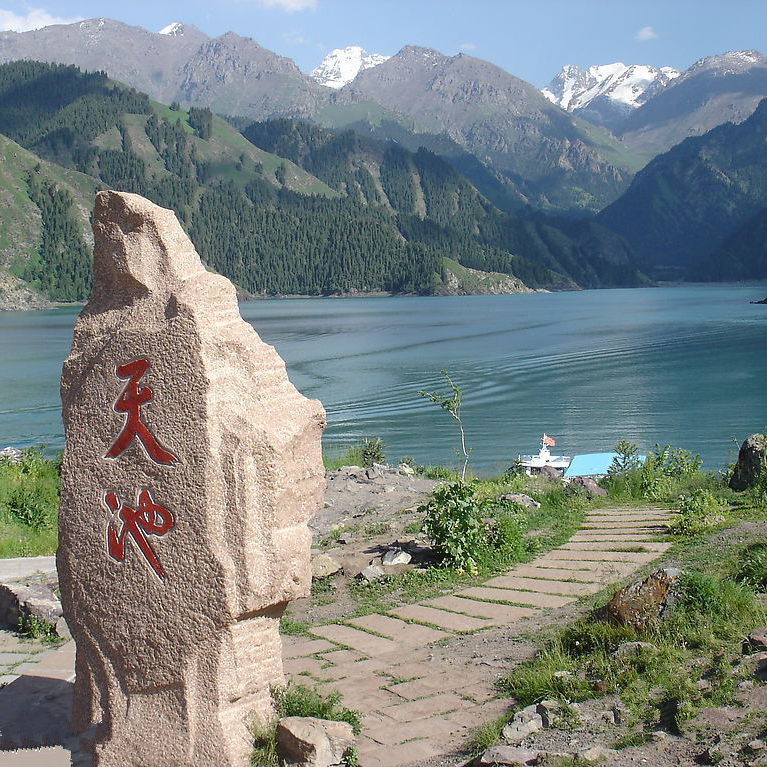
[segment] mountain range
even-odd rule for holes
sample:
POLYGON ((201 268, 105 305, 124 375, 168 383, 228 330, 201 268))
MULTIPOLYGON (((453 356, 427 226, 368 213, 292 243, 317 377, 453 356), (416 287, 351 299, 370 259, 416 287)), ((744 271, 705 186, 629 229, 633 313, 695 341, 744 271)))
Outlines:
POLYGON ((346 131, 332 133, 309 123, 285 118, 246 125, 241 133, 206 108, 166 106, 107 78, 103 72, 86 74, 71 66, 21 61, 0 65, 0 197, 4 227, 0 261, 0 284, 19 290, 18 278, 51 300, 82 300, 89 290, 89 217, 93 191, 103 187, 138 193, 176 212, 208 266, 227 275, 247 294, 330 294, 379 291, 429 293, 460 290, 461 279, 476 281, 480 270, 487 289, 571 288, 643 284, 646 280, 632 265, 631 251, 619 236, 592 222, 561 221, 541 214, 521 218, 499 210, 445 160, 422 148, 415 152, 346 131))
POLYGON ((429 48, 406 46, 391 57, 369 54, 358 46, 335 50, 308 76, 293 62, 232 31, 212 39, 193 26, 174 21, 156 34, 106 18, 23 33, 0 33, 0 111, 0 147, 7 172, 0 173, 0 197, 9 203, 0 214, 6 233, 0 253, 0 291, 20 293, 30 285, 40 294, 67 300, 85 291, 88 197, 103 185, 141 193, 176 210, 207 262, 251 293, 330 293, 364 291, 438 292, 472 269, 494 274, 508 286, 552 289, 646 284, 646 276, 716 279, 767 277, 762 233, 767 230, 761 151, 767 132, 761 100, 767 93, 767 59, 756 51, 737 51, 701 59, 686 71, 620 64, 565 68, 543 92, 491 63, 463 54, 448 56, 429 48), (289 246, 291 221, 297 225, 303 251, 289 246), (246 225, 226 226, 234 212, 246 225), (36 59, 60 62, 60 67, 31 63, 36 59), (96 73, 88 76, 65 64, 73 64, 96 73), (67 269, 65 252, 80 266, 67 269), (265 225, 270 245, 257 230, 265 225))

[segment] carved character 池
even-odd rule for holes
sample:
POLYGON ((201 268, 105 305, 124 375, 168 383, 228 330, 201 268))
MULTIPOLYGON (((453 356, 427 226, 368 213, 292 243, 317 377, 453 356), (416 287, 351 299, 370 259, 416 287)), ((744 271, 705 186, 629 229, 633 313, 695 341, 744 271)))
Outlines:
POLYGON ((153 390, 147 386, 140 386, 139 382, 151 365, 147 359, 141 358, 116 367, 117 377, 129 379, 113 406, 115 411, 125 413, 126 417, 123 429, 105 455, 105 458, 116 459, 130 446, 135 438, 139 439, 150 459, 160 464, 171 465, 178 462, 178 458, 160 445, 141 419, 141 407, 153 398, 153 390))
POLYGON ((111 557, 120 562, 124 561, 126 536, 131 535, 139 549, 155 573, 162 579, 164 575, 164 571, 146 536, 151 535, 162 537, 173 528, 175 521, 172 512, 155 502, 150 489, 143 489, 138 494, 137 504, 135 508, 121 502, 114 491, 105 492, 104 505, 113 515, 107 529, 108 550, 111 557), (115 525, 118 521, 122 521, 122 528, 116 532, 115 525))

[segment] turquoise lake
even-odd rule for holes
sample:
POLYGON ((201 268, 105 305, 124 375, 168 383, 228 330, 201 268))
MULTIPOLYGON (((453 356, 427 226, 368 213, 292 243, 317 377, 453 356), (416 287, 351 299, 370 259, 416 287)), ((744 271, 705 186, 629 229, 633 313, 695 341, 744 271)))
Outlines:
MULTIPOLYGON (((519 453, 537 451, 542 431, 557 438, 557 453, 608 451, 623 437, 645 448, 667 443, 701 453, 707 468, 718 469, 737 455, 736 443, 767 425, 767 306, 748 303, 765 297, 766 286, 687 286, 503 296, 298 300, 262 300, 241 305, 242 314, 286 360, 291 380, 305 395, 321 399, 329 415, 324 448, 332 453, 365 437, 382 437, 390 462, 407 455, 422 463, 456 463, 457 428, 450 418, 416 392, 441 387, 440 370, 445 367, 464 392, 464 423, 475 469, 484 474, 505 468, 519 453)), ((63 446, 58 389, 61 363, 68 354, 76 308, 42 312, 0 312, 0 445, 26 446, 43 443, 52 451, 63 446)))

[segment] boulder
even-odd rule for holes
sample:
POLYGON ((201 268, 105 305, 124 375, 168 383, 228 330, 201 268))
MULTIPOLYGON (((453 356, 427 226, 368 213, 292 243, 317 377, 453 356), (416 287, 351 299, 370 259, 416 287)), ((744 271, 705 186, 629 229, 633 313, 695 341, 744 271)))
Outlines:
POLYGON ((540 469, 539 476, 551 479, 557 479, 561 478, 564 473, 562 469, 558 469, 551 466, 544 466, 540 469))
POLYGON ((357 577, 365 580, 371 582, 378 580, 386 575, 385 572, 379 564, 373 562, 364 568, 363 568, 357 577))
POLYGON ((482 767, 494 765, 509 765, 523 767, 527 765, 533 765, 537 764, 540 752, 511 746, 495 746, 487 750, 474 760, 473 764, 477 767, 482 767))
POLYGON ((396 565, 407 564, 411 562, 412 558, 411 554, 399 548, 395 548, 387 551, 382 558, 382 564, 385 566, 392 566, 396 565))
POLYGON ((637 630, 643 630, 663 617, 672 609, 678 598, 677 587, 681 572, 675 568, 662 568, 641 581, 636 582, 616 592, 609 603, 593 612, 593 618, 616 625, 625 625, 637 630))
POLYGON ((767 651, 767 627, 757 629, 749 634, 743 646, 743 652, 746 653, 762 652, 767 651))
POLYGON ((527 707, 516 713, 511 721, 502 729, 502 737, 507 741, 514 744, 521 742, 523 739, 543 728, 543 721, 541 716, 537 713, 535 704, 527 707))
POLYGON ((741 491, 751 487, 765 466, 765 454, 767 450, 767 441, 764 434, 753 434, 742 443, 734 470, 729 482, 730 489, 741 491))
POLYGON ((591 746, 593 747, 576 752, 576 760, 582 763, 589 764, 595 764, 616 755, 616 751, 600 746, 591 746))
MULTIPOLYGON (((44 621, 56 627, 63 616, 61 603, 52 590, 44 584, 32 584, 13 583, 9 584, 0 584, 0 624, 15 630, 19 628, 20 622, 25 623, 31 617, 44 621)), ((65 623, 60 627, 65 630, 65 623)))
POLYGON ((623 642, 617 647, 614 654, 619 658, 624 658, 638 655, 644 652, 652 652, 657 651, 657 647, 651 643, 635 641, 623 642))
POLYGON ((339 562, 329 555, 324 553, 315 557, 311 562, 312 574, 313 579, 317 579, 327 577, 336 573, 340 572, 343 568, 339 562))
POLYGON ((345 722, 339 722, 306 717, 286 717, 279 721, 277 727, 277 751, 280 758, 285 764, 297 767, 329 767, 340 764, 345 754, 354 744, 354 735, 351 725, 345 722))
POLYGON ((528 495, 521 493, 514 493, 510 494, 506 494, 500 497, 500 500, 515 503, 528 508, 540 508, 541 504, 528 495))
POLYGON ((23 453, 20 449, 10 446, 8 446, 1 450, 0 451, 0 459, 4 459, 13 463, 20 463, 23 458, 23 453))
POLYGON ((566 704, 554 699, 550 700, 544 700, 536 705, 536 711, 541 717, 542 723, 544 728, 550 728, 556 726, 557 720, 563 720, 569 717, 576 717, 580 718, 580 709, 577 703, 566 704))
POLYGON ((398 467, 398 473, 408 476, 415 476, 415 471, 411 465, 405 463, 401 463, 398 467))
POLYGON ((593 497, 602 496, 607 496, 609 492, 605 489, 600 487, 595 480, 590 477, 585 477, 582 476, 578 477, 574 477, 569 484, 572 486, 581 487, 585 490, 587 494, 593 497))

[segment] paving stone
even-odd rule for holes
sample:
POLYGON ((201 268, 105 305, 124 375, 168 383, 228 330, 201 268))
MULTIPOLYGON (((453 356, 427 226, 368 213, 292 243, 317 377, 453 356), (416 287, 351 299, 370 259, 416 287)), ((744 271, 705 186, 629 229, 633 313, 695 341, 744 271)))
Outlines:
POLYGON ((6 685, 10 684, 20 677, 16 674, 4 674, 0 676, 0 687, 4 687, 6 685))
POLYGON ((498 692, 492 683, 480 683, 472 685, 461 690, 459 694, 471 697, 476 703, 483 704, 490 700, 494 699, 498 696, 498 692))
POLYGON ((651 533, 656 533, 667 530, 667 525, 664 523, 643 523, 643 524, 627 522, 591 521, 583 521, 581 530, 625 531, 629 531, 651 533))
POLYGON ((286 674, 293 676, 300 674, 307 670, 313 676, 323 671, 329 670, 322 667, 325 665, 320 661, 310 658, 291 658, 283 662, 282 666, 286 674))
POLYGON ((349 650, 334 650, 323 653, 320 657, 335 664, 348 663, 359 661, 366 657, 359 653, 349 650))
POLYGON ((392 613, 402 618, 431 624, 450 631, 470 631, 488 627, 494 625, 493 621, 461 615, 417 604, 393 610, 392 613))
POLYGON ((414 738, 427 738, 439 740, 445 739, 456 729, 452 723, 434 716, 433 717, 403 722, 398 721, 367 728, 365 734, 370 738, 384 745, 394 745, 410 741, 414 738))
MULTIPOLYGON (((597 561, 638 563, 643 564, 657 558, 657 555, 653 553, 641 553, 610 551, 593 550, 577 551, 577 558, 588 561, 597 561)), ((547 555, 550 560, 575 558, 573 550, 553 550, 547 555)))
POLYGON ((571 580, 580 582, 595 583, 600 581, 599 575, 587 570, 577 571, 570 569, 564 569, 537 567, 533 565, 518 565, 512 572, 513 575, 517 575, 525 577, 560 580, 571 580))
POLYGON ((360 767, 399 767, 424 759, 428 759, 441 753, 444 749, 427 740, 418 740, 393 746, 380 746, 376 749, 371 750, 364 754, 360 761, 360 767))
POLYGON ((633 563, 617 562, 598 562, 578 560, 560 560, 556 559, 548 560, 543 559, 538 561, 542 567, 550 565, 552 568, 563 569, 568 569, 578 574, 585 569, 594 574, 599 576, 599 582, 603 583, 608 582, 614 579, 619 579, 627 576, 634 572, 638 569, 639 565, 633 563))
POLYGON ((325 650, 338 649, 336 645, 324 640, 303 639, 300 641, 286 641, 286 637, 283 637, 283 659, 289 659, 299 657, 312 655, 325 650))
POLYGON ((458 595, 478 599, 512 602, 548 608, 563 606, 574 601, 574 598, 550 594, 539 593, 506 589, 481 587, 473 587, 458 593, 458 595))
POLYGON ((15 665, 31 658, 32 656, 28 653, 22 653, 0 652, 0 666, 8 666, 15 665))
POLYGON ((606 533, 591 532, 587 533, 576 534, 570 539, 569 543, 576 542, 582 542, 597 543, 610 541, 621 542, 651 542, 658 541, 658 536, 648 535, 625 534, 621 533, 616 534, 606 533))
POLYGON ((59 746, 49 748, 16 750, 12 751, 0 751, 0 767, 70 767, 70 752, 59 746))
POLYGON ((474 682, 475 678, 465 680, 464 685, 459 674, 444 673, 403 683, 390 685, 387 689, 401 697, 410 700, 427 697, 439 692, 448 691, 453 692, 474 682))
POLYGON ((351 627, 338 624, 312 628, 311 633, 324 638, 344 645, 367 655, 372 655, 395 650, 397 646, 392 640, 382 638, 351 627))
POLYGON ((673 518, 673 515, 656 513, 643 513, 639 514, 628 514, 624 515, 608 514, 590 514, 585 517, 585 521, 611 521, 634 522, 661 521, 666 522, 673 518))
POLYGON ((402 722, 427 718, 439 714, 439 715, 467 707, 470 703, 453 692, 447 692, 424 698, 414 700, 385 708, 381 711, 392 719, 402 722))
POLYGON ((619 551, 629 548, 636 548, 648 552, 663 553, 673 545, 669 543, 651 542, 629 541, 615 541, 593 542, 571 541, 559 548, 559 551, 567 550, 588 551, 592 550, 609 551, 619 551))
POLYGON ((393 639, 402 644, 409 645, 424 645, 438 640, 450 634, 424 626, 405 623, 406 622, 383 615, 373 614, 350 620, 349 623, 393 639))
POLYGON ((369 738, 364 733, 356 737, 356 743, 358 752, 360 756, 363 756, 371 751, 380 749, 380 744, 377 742, 369 738))
POLYGON ((447 665, 437 663, 407 662, 398 665, 393 664, 386 669, 385 673, 397 678, 414 679, 429 676, 438 673, 446 672, 448 669, 447 665))
POLYGON ((577 583, 521 577, 514 575, 505 575, 490 579, 483 585, 494 587, 525 590, 550 594, 581 596, 593 594, 601 590, 603 586, 593 583, 577 583))
POLYGON ((426 601, 422 604, 492 620, 497 625, 502 625, 514 622, 537 614, 538 610, 528 607, 522 607, 485 602, 454 596, 445 596, 426 601))
POLYGON ((396 704, 398 700, 402 700, 396 694, 387 690, 378 690, 366 693, 362 692, 358 693, 354 687, 351 687, 343 691, 344 705, 353 709, 374 711, 379 712, 396 704))

